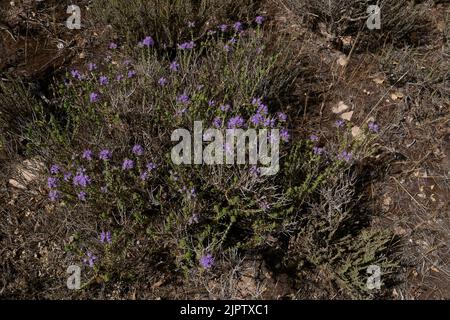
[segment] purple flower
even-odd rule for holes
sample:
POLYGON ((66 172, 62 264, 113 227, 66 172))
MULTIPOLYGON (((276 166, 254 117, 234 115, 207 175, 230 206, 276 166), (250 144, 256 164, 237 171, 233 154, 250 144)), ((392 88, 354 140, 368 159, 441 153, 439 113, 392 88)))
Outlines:
POLYGON ((275 122, 276 120, 272 118, 265 118, 263 122, 263 125, 266 127, 273 127, 275 126, 275 122))
POLYGON ((94 63, 89 63, 88 66, 88 70, 91 71, 95 70, 97 69, 97 65, 94 63))
POLYGON ((183 50, 190 50, 194 48, 195 46, 195 45, 194 41, 189 41, 191 42, 186 42, 178 45, 178 49, 183 50))
POLYGON ((211 107, 215 106, 216 104, 217 103, 213 100, 209 100, 208 102, 208 106, 211 107))
POLYGON ((98 102, 99 100, 99 94, 95 92, 91 92, 89 98, 90 96, 90 102, 93 103, 98 102))
POLYGON ((378 133, 379 131, 379 125, 374 122, 369 122, 368 125, 369 130, 370 130, 375 133, 378 133))
POLYGON ((111 235, 110 231, 102 231, 100 234, 100 242, 102 243, 106 243, 111 244, 112 240, 111 239, 111 235))
POLYGON ((206 254, 200 258, 200 264, 203 268, 207 269, 211 268, 214 264, 214 257, 210 254, 206 254))
POLYGON ((250 118, 250 122, 251 121, 253 125, 257 126, 262 122, 263 122, 264 119, 262 115, 258 113, 255 114, 250 118))
POLYGON ((228 26, 225 24, 221 24, 223 25, 219 25, 219 27, 218 27, 221 32, 225 32, 227 30, 228 26))
POLYGON ((148 177, 148 171, 144 171, 144 172, 140 174, 140 178, 142 181, 146 181, 148 177))
POLYGON ((58 179, 54 177, 49 177, 47 180, 47 184, 48 188, 52 189, 57 188, 58 184, 58 179))
POLYGON ((257 111, 259 113, 265 115, 268 113, 268 109, 267 105, 260 103, 258 108, 257 111))
POLYGON ((262 99, 260 98, 253 98, 251 103, 252 103, 253 106, 260 106, 262 103, 262 99))
POLYGON ((143 155, 144 151, 143 147, 141 145, 137 144, 135 145, 134 145, 132 149, 132 153, 138 156, 139 156, 143 155))
POLYGON ((284 128, 280 130, 280 136, 283 141, 288 142, 290 137, 290 135, 287 129, 284 128))
POLYGON ((244 119, 240 116, 236 116, 231 118, 230 118, 228 122, 228 128, 235 128, 242 127, 244 123, 244 119))
POLYGON ((313 149, 313 153, 316 155, 322 155, 324 151, 324 149, 320 147, 314 146, 313 149))
POLYGON ((219 117, 215 117, 212 122, 213 126, 217 128, 221 127, 222 125, 222 121, 219 117))
POLYGON ((100 76, 99 81, 100 85, 107 85, 109 82, 108 78, 105 76, 100 76))
POLYGON ((49 195, 49 200, 53 202, 57 201, 59 198, 59 192, 56 190, 50 190, 49 195))
POLYGON ((339 159, 344 160, 347 162, 350 162, 352 158, 352 153, 350 152, 348 152, 345 150, 341 152, 338 157, 339 159))
POLYGON ((230 44, 236 44, 237 43, 237 39, 234 37, 233 37, 227 42, 230 44))
POLYGON ((89 176, 85 174, 85 170, 83 169, 79 169, 73 179, 73 182, 74 186, 86 187, 87 185, 91 183, 91 180, 89 176))
POLYGON ((262 201, 261 203, 260 201, 260 205, 259 203, 261 209, 264 211, 266 211, 270 209, 271 208, 270 204, 266 201, 262 201))
POLYGON ((148 36, 143 39, 142 44, 143 45, 147 47, 153 46, 154 45, 154 41, 152 37, 150 36, 148 36))
POLYGON ((226 52, 230 52, 231 51, 231 47, 227 44, 225 45, 223 46, 225 47, 223 47, 226 52))
POLYGON ((251 175, 256 176, 256 177, 260 175, 261 171, 260 168, 256 167, 257 166, 252 166, 249 171, 251 175))
POLYGON ((170 70, 175 71, 173 72, 177 72, 178 71, 180 66, 177 61, 172 61, 169 66, 170 70))
POLYGON ((117 49, 117 47, 118 47, 116 43, 112 42, 111 42, 108 47, 108 48, 114 50, 112 49, 117 49))
POLYGON ((116 81, 118 81, 118 82, 124 79, 124 75, 122 74, 120 74, 116 76, 116 81))
POLYGON ((106 160, 104 161, 110 160, 111 156, 111 152, 109 150, 105 149, 103 150, 101 150, 99 154, 99 158, 102 160, 106 160))
POLYGON ((53 164, 50 169, 50 173, 53 174, 58 174, 60 170, 60 168, 57 164, 53 164))
POLYGON ((92 156, 93 154, 91 150, 89 149, 87 149, 83 151, 82 158, 88 160, 88 161, 92 160, 92 156))
POLYGON ((122 167, 123 170, 126 170, 133 169, 134 165, 134 161, 129 159, 125 159, 123 162, 122 167))
POLYGON ((161 86, 165 86, 167 83, 167 79, 163 77, 162 77, 158 80, 158 84, 161 86))
POLYGON ((64 181, 68 182, 71 177, 72 177, 72 173, 70 172, 68 172, 64 174, 64 178, 63 176, 64 181))
POLYGON ((78 71, 78 70, 75 69, 71 70, 71 73, 72 77, 78 80, 82 80, 83 78, 82 74, 78 71))
POLYGON ((100 191, 103 193, 107 193, 108 192, 108 188, 105 186, 104 186, 100 188, 100 191))
POLYGON ((238 21, 239 22, 236 22, 233 26, 233 27, 236 32, 238 32, 242 31, 243 27, 242 23, 238 21))
POLYGON ((96 259, 97 261, 97 257, 93 255, 93 253, 89 251, 87 253, 87 257, 83 260, 85 264, 89 265, 88 266, 92 268, 94 265, 96 259))
POLYGON ((319 141, 319 137, 317 135, 313 134, 309 136, 311 137, 310 138, 309 137, 310 141, 316 142, 319 141))
POLYGON ((259 25, 261 25, 265 20, 266 19, 262 16, 258 16, 255 18, 255 22, 259 25))
POLYGON ((335 122, 335 126, 339 128, 343 127, 345 123, 344 120, 338 120, 335 122))
POLYGON ((128 78, 132 78, 136 76, 136 71, 132 70, 129 70, 127 74, 128 78))
POLYGON ((149 162, 149 164, 148 162, 146 166, 149 172, 150 171, 151 171, 155 169, 156 167, 156 166, 153 162, 149 162))
POLYGON ((80 201, 86 201, 86 194, 87 196, 86 192, 82 191, 78 193, 77 196, 80 201))
POLYGON ((126 59, 123 61, 123 65, 128 66, 130 65, 132 61, 130 59, 126 59))
POLYGON ((230 110, 230 105, 228 104, 224 104, 226 105, 221 105, 220 108, 221 111, 226 112, 230 110))
POLYGON ((188 95, 184 94, 182 94, 177 97, 177 101, 178 103, 186 105, 190 103, 190 99, 188 95))
POLYGON ((277 113, 279 121, 284 122, 288 121, 287 120, 287 116, 286 114, 282 112, 279 112, 277 113))

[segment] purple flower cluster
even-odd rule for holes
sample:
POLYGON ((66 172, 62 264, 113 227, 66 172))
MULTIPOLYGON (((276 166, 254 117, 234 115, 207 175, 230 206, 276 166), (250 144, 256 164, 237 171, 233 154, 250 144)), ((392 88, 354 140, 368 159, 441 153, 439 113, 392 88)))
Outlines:
POLYGON ((229 104, 224 104, 220 106, 220 110, 224 112, 228 112, 230 109, 231 108, 229 104))
POLYGON ((130 170, 134 168, 134 161, 129 159, 124 159, 122 166, 122 169, 125 170, 130 170))
POLYGON ((112 242, 111 235, 110 231, 102 231, 100 234, 100 242, 103 243, 111 244, 112 242))
POLYGON ((190 99, 188 95, 184 94, 182 94, 177 97, 177 102, 180 104, 182 104, 186 105, 190 103, 190 99))
POLYGON ((93 71, 97 69, 97 65, 94 63, 89 63, 88 66, 88 70, 92 72, 93 71))
POLYGON ((110 151, 106 149, 102 150, 101 150, 99 154, 99 158, 102 160, 106 161, 110 160, 110 159, 112 155, 110 151))
POLYGON ((342 128, 343 127, 345 123, 344 120, 338 120, 335 122, 335 126, 338 128, 342 128))
POLYGON ((158 84, 161 86, 165 86, 167 83, 167 79, 165 77, 161 77, 158 81, 158 84))
POLYGON ((195 46, 195 45, 194 41, 189 41, 191 42, 186 42, 178 45, 178 49, 183 50, 190 50, 194 48, 195 46))
POLYGON ((288 142, 290 138, 290 135, 287 129, 284 128, 280 130, 280 135, 281 139, 285 142, 288 142))
POLYGON ((228 122, 228 128, 230 129, 242 127, 244 124, 244 119, 240 116, 236 116, 231 118, 230 118, 228 122))
POLYGON ((240 21, 236 22, 235 22, 233 26, 233 27, 236 33, 237 32, 241 32, 243 30, 243 26, 242 22, 238 22, 240 21))
POLYGON ((259 25, 261 25, 265 20, 266 19, 262 16, 258 16, 255 18, 255 22, 259 25))
POLYGON ((368 125, 369 130, 373 132, 374 133, 378 133, 380 128, 379 129, 379 125, 374 122, 369 122, 368 125))
POLYGON ((134 145, 132 149, 132 153, 138 156, 142 156, 144 153, 144 149, 141 145, 137 144, 135 145, 134 145))
POLYGON ((213 126, 216 128, 220 128, 222 125, 222 119, 218 117, 215 117, 212 122, 213 126))
POLYGON ((352 158, 352 153, 345 150, 341 152, 338 156, 338 158, 347 162, 350 162, 352 158))
POLYGON ((49 200, 53 202, 57 201, 59 198, 59 192, 56 190, 50 190, 49 195, 49 200))
POLYGON ((90 161, 92 160, 93 153, 92 152, 90 149, 87 149, 83 151, 82 158, 87 160, 90 161))
POLYGON ((155 43, 152 37, 150 36, 146 36, 142 41, 140 44, 143 46, 149 47, 154 45, 155 43))
POLYGON ((79 200, 84 202, 85 200, 86 202, 86 194, 87 196, 86 192, 82 191, 80 191, 77 195, 77 196, 79 200))
POLYGON ((95 262, 97 259, 97 258, 92 252, 88 251, 86 255, 88 256, 83 260, 85 264, 87 264, 90 268, 94 267, 95 262))
POLYGON ((47 185, 49 189, 54 189, 58 187, 58 179, 54 177, 49 177, 47 180, 47 185))
POLYGON ((177 61, 176 62, 175 60, 171 62, 169 66, 169 69, 172 71, 176 72, 178 71, 180 66, 177 61))
POLYGON ((226 31, 228 27, 226 24, 222 24, 218 26, 219 30, 222 32, 226 32, 226 31))
POLYGON ((85 173, 85 169, 81 168, 79 168, 75 176, 73 178, 73 185, 76 187, 80 187, 84 188, 88 186, 87 185, 91 183, 91 180, 89 176, 85 173))
POLYGON ((91 103, 93 103, 98 102, 100 98, 98 93, 94 92, 92 92, 91 94, 90 92, 89 98, 91 103))
POLYGON ((215 259, 214 258, 211 254, 206 254, 201 257, 199 261, 201 266, 206 269, 210 269, 214 264, 215 259))
POLYGON ((57 164, 53 164, 50 168, 50 173, 53 174, 58 174, 60 172, 60 168, 57 164))
POLYGON ((103 75, 99 77, 99 81, 100 85, 107 85, 109 82, 108 78, 105 76, 103 75))
POLYGON ((84 77, 83 76, 78 70, 74 69, 70 71, 72 72, 71 73, 72 77, 78 80, 83 80, 84 77))

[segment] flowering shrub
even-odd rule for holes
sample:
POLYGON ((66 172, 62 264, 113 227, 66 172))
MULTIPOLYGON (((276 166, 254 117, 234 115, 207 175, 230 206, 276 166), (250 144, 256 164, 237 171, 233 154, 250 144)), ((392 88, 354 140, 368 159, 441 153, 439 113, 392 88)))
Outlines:
MULTIPOLYGON (((283 94, 300 72, 294 51, 285 38, 268 40, 262 15, 248 21, 218 24, 200 39, 194 37, 177 41, 173 48, 163 49, 160 34, 144 34, 131 45, 107 44, 104 59, 89 62, 82 68, 67 70, 65 82, 55 86, 56 111, 36 108, 37 118, 29 135, 32 151, 45 158, 49 168, 45 196, 54 210, 78 221, 85 221, 82 227, 70 227, 71 239, 65 250, 71 259, 80 262, 105 281, 113 277, 121 279, 136 276, 138 269, 126 263, 129 256, 148 256, 156 260, 163 254, 166 266, 189 275, 193 269, 212 273, 220 264, 220 257, 231 250, 251 251, 271 249, 274 240, 279 241, 287 234, 297 234, 304 226, 304 214, 324 183, 335 178, 338 173, 349 167, 371 152, 371 142, 379 128, 371 122, 362 139, 353 139, 345 123, 337 123, 335 140, 326 144, 315 133, 303 141, 292 132, 289 110, 283 101, 283 94), (280 149, 280 174, 266 177, 254 165, 175 165, 169 156, 174 143, 170 139, 172 131, 181 128, 192 129, 195 121, 201 121, 222 131, 233 128, 279 129, 282 142, 280 149)), ((224 152, 230 147, 224 144, 224 152)))

